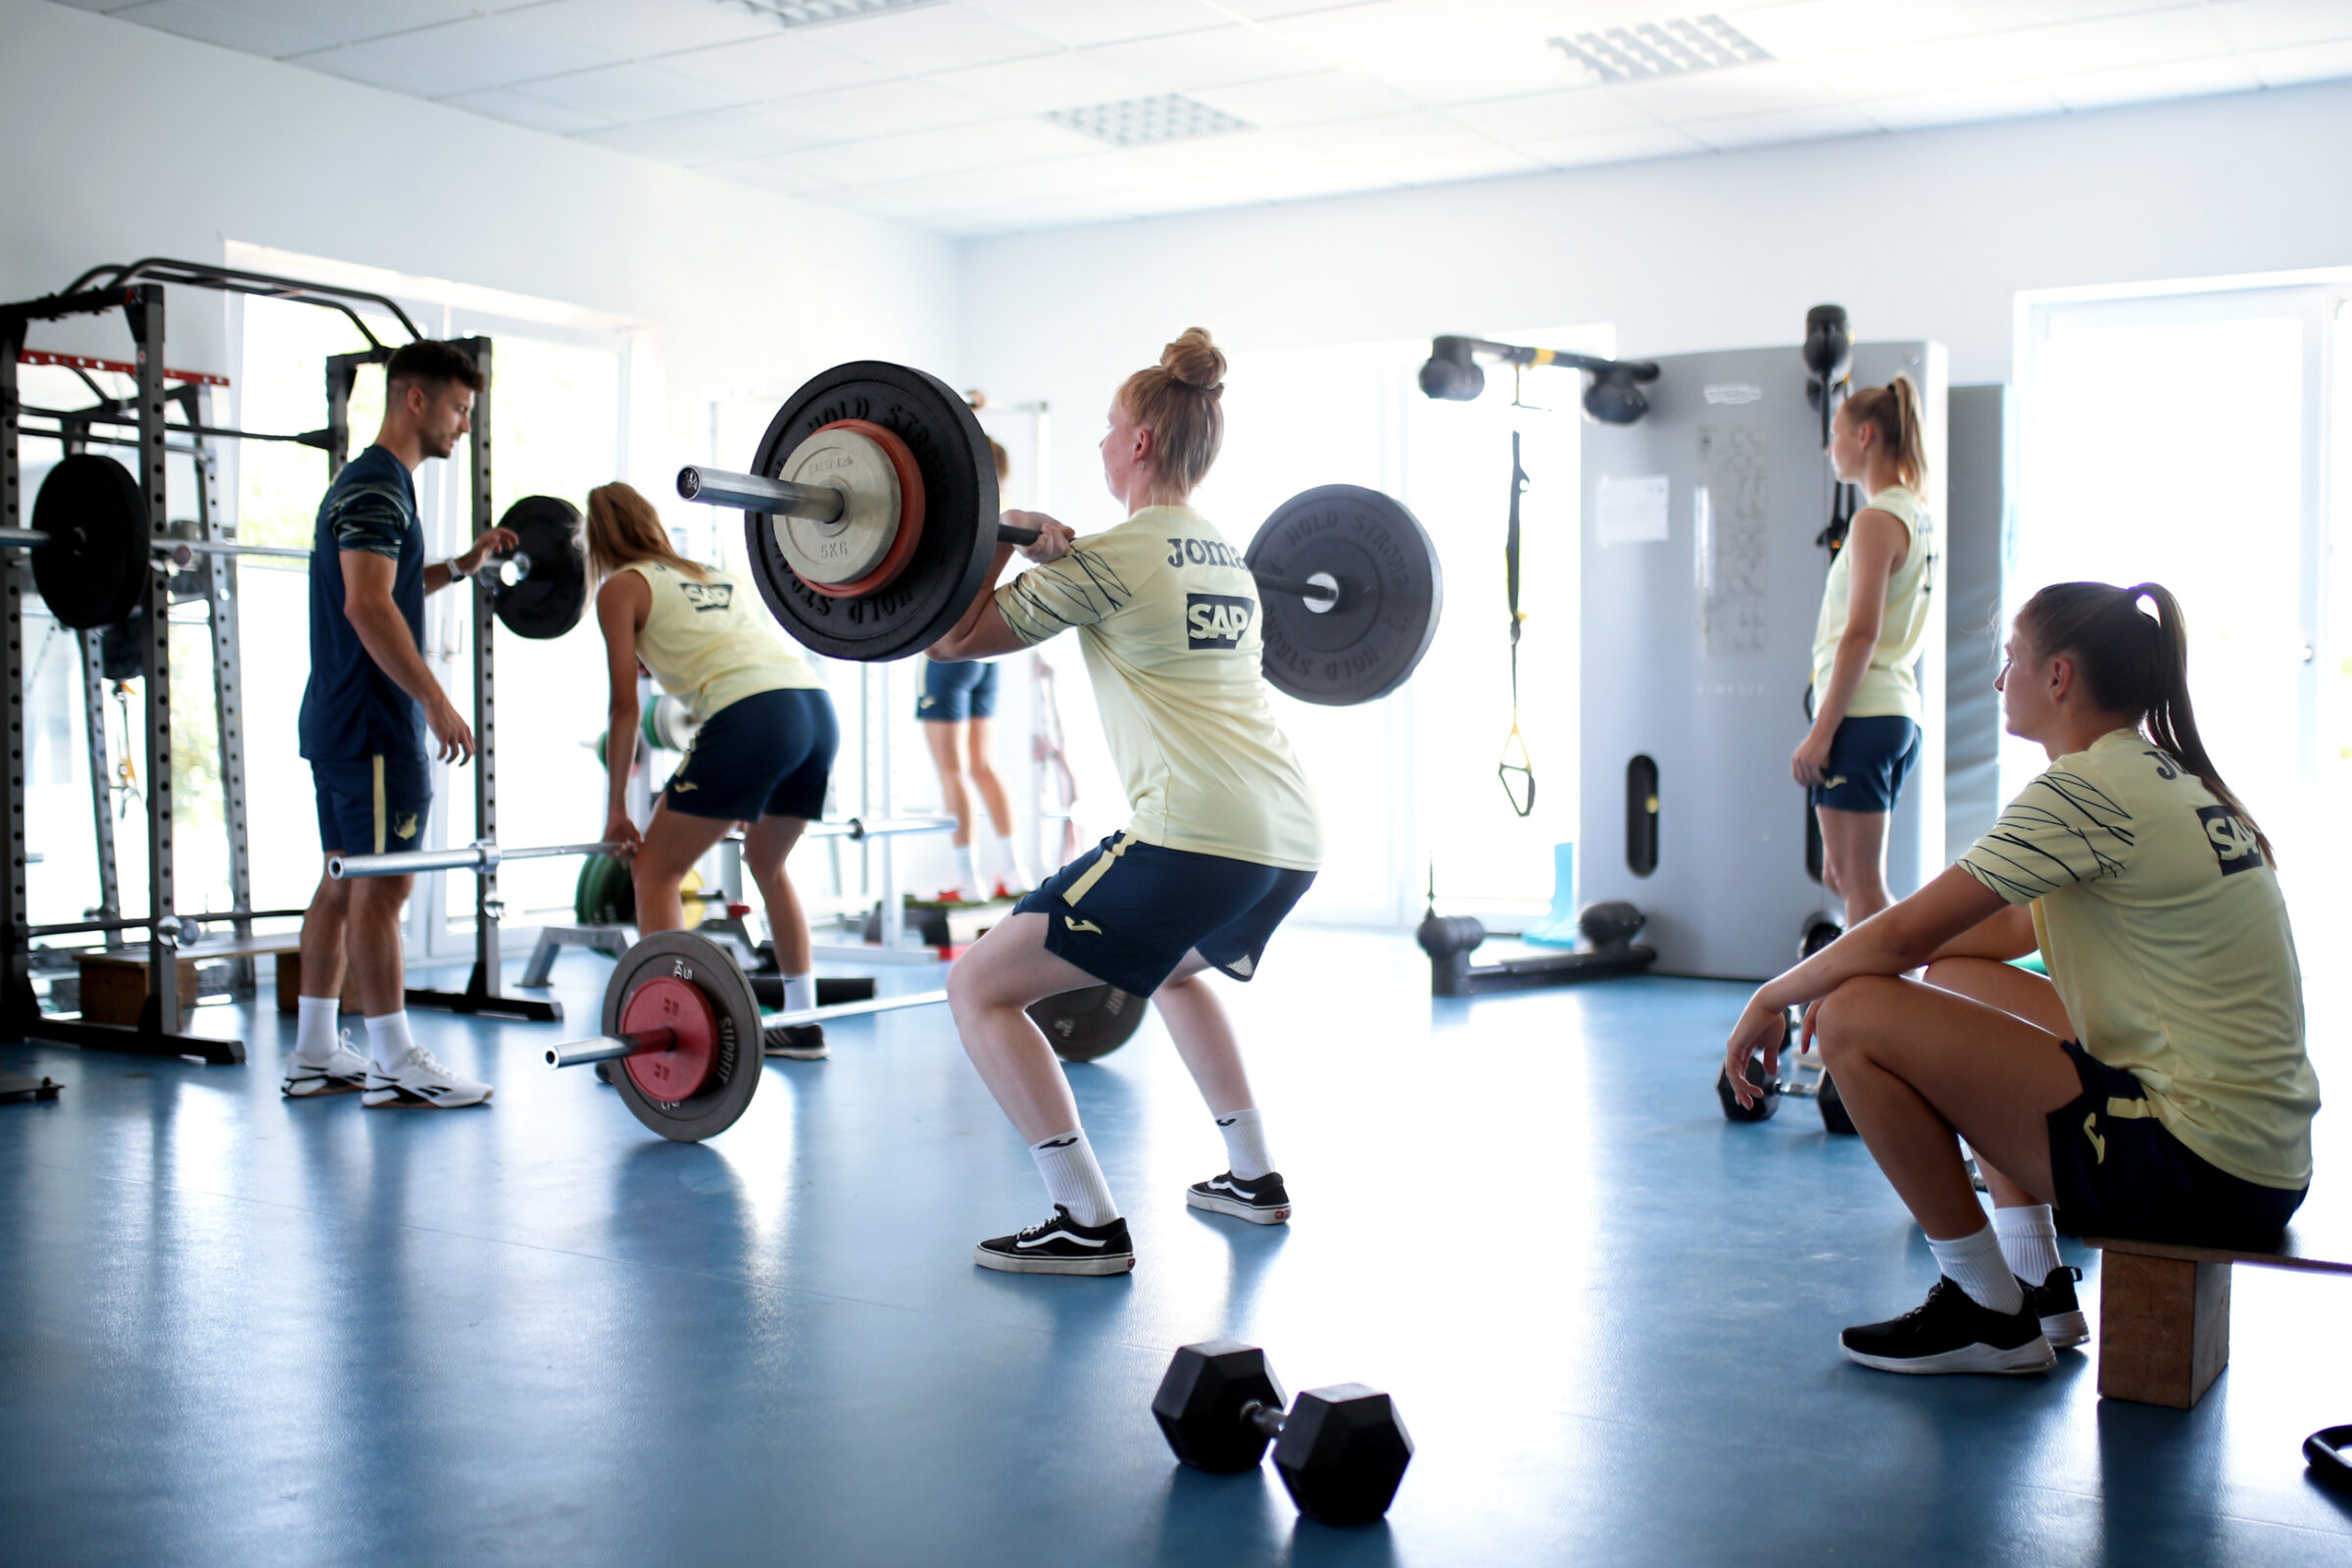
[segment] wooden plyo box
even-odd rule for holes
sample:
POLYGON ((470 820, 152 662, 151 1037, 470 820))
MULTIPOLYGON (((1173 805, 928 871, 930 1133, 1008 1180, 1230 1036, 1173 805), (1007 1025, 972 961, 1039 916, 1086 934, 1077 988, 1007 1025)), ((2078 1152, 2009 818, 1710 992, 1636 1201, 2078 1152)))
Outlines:
MULTIPOLYGON (((78 956, 80 1012, 84 1021, 131 1027, 137 1026, 149 991, 147 949, 143 946, 115 952, 91 952, 78 956)), ((183 954, 176 958, 176 978, 179 1018, 163 1022, 166 1029, 185 1031, 197 999, 197 962, 183 954)))
POLYGON ((2101 1252, 2098 1392, 2105 1397, 2188 1409, 2198 1402, 2228 1363, 2231 1271, 2234 1263, 2352 1275, 2352 1238, 2325 1232, 2317 1215, 2291 1225, 2275 1252, 2197 1248, 2132 1240, 2084 1238, 2101 1252))
MULTIPOLYGON (((276 1004, 280 1013, 293 1014, 299 1011, 298 1002, 302 992, 302 974, 298 939, 276 953, 276 1004)), ((361 1010, 347 964, 339 1004, 341 1009, 357 1018, 361 1010)))

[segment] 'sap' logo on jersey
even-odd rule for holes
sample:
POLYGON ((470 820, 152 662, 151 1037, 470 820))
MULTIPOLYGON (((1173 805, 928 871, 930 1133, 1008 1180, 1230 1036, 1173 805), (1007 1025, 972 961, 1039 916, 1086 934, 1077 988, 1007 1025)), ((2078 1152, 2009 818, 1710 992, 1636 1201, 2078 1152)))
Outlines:
POLYGON ((2196 813, 2217 856, 2222 873, 2226 875, 2261 867, 2265 863, 2252 828, 2227 807, 2216 806, 2197 809, 2196 813))
POLYGON ((1245 597, 1200 594, 1187 596, 1188 644, 1195 649, 1235 649, 1250 626, 1255 605, 1245 597))
POLYGON ((726 610, 731 603, 732 584, 682 582, 680 586, 690 604, 697 612, 726 610))

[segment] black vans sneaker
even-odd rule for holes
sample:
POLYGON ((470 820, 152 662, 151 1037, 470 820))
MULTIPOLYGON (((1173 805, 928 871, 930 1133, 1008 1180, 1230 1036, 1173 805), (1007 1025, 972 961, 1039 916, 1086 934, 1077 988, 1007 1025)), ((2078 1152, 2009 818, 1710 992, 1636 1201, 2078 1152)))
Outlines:
POLYGON ((1185 1198, 1191 1207, 1226 1214, 1261 1225, 1285 1223, 1292 1215, 1292 1204, 1279 1173, 1270 1172, 1253 1179, 1242 1180, 1228 1171, 1189 1187, 1185 1198))
POLYGON ((2083 1345, 2090 1337, 2086 1318, 2080 1307, 2074 1285, 2083 1277, 2080 1268, 2061 1264, 2039 1285, 2019 1279, 2025 1295, 2027 1310, 2038 1317, 2043 1335, 2055 1350, 2083 1345))
POLYGON ((1088 1227, 1075 1222, 1066 1206, 1056 1203, 1054 1218, 1011 1235, 989 1239, 976 1246, 975 1261, 979 1266, 1009 1272, 1083 1275, 1108 1275, 1131 1271, 1136 1259, 1125 1219, 1117 1217, 1101 1227, 1088 1227))
POLYGON ((804 1060, 823 1059, 830 1054, 820 1023, 802 1025, 774 1025, 762 1031, 762 1044, 764 1055, 804 1060))
POLYGON ((2045 1372, 2056 1359, 2030 1303, 2007 1315, 1981 1305, 1949 1277, 1940 1277, 1922 1306, 1891 1321, 1846 1328, 1839 1337, 1846 1357, 1862 1365, 1890 1372, 1917 1374, 1959 1373, 2021 1374, 2045 1372))

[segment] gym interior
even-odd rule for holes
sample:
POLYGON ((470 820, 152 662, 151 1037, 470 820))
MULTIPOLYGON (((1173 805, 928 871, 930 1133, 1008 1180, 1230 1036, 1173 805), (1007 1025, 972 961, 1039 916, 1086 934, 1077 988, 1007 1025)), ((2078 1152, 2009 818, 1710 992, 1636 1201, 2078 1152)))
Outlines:
POLYGON ((2308 1194, 2282 1233, 2224 1244, 2069 1224, 2060 1174, 2051 1284, 2070 1314, 1959 1286, 1889 1176, 1891 1084, 1970 1161, 1972 1114, 1886 1065, 1780 977, 1858 950, 1969 870, 2060 754, 2019 732, 2028 601, 2050 583, 2166 584, 2184 621, 2231 897, 2273 882, 2286 968, 2247 1001, 2308 1054, 2273 1099, 2352 1085, 2352 6, 2307 0, 0 0, 0 605, 15 841, 0 978, 0 1561, 39 1564, 2183 1563, 2352 1560, 2352 1200, 2342 1111, 2309 1117, 2308 1194), (1130 508, 1192 505, 1168 570, 1215 574, 1171 624, 1272 724, 1320 824, 1315 874, 1270 942, 1180 938, 1152 979, 1122 985, 1076 933, 1093 879, 1249 815, 1251 788, 1195 821, 1131 795, 1135 749, 1107 626, 1038 639, 990 571, 1053 573, 1130 508), (408 466, 422 617, 404 656, 462 723, 425 807, 390 812, 376 757, 374 843, 331 844, 307 702, 318 691, 329 486, 388 449, 413 341, 456 344, 481 383, 463 426, 408 466), (647 869, 711 716, 628 661, 597 518, 617 480, 652 504, 667 550, 736 585, 732 612, 806 671, 840 731, 821 807, 746 808, 655 901, 647 869), (1859 811, 1806 778, 1825 582, 1912 581, 1900 797, 1859 811), (1221 448, 1183 495, 1119 487, 1132 376, 1203 326, 1221 353, 1221 448), (1936 1288, 2024 1314, 2025 1376, 1888 1376, 1851 1327, 1936 1288), (1082 1124, 1086 1191, 1116 1198, 1075 1214, 1066 1138, 1032 1138, 989 1040, 1017 1037, 1082 1124), (1200 1018, 1188 950, 1252 1070, 1240 1132, 1172 1032, 1200 1018), (1892 403, 1922 459, 1892 522, 1838 443, 1892 403), (989 702, 927 717, 935 650, 996 625, 989 702), (759 871, 760 823, 805 820, 787 869, 808 940, 793 972, 759 871), (990 991, 998 955, 1061 967, 1080 990, 990 991), (390 981, 320 909, 382 909, 390 981), (350 1080, 305 1079, 307 1029, 357 1053, 350 1080), (1122 1266, 1029 1268, 1031 1247, 1103 1247, 1122 1266), (382 1016, 438 1077, 394 1081, 382 1016), (1875 812, 1882 901, 1843 819, 1875 812))

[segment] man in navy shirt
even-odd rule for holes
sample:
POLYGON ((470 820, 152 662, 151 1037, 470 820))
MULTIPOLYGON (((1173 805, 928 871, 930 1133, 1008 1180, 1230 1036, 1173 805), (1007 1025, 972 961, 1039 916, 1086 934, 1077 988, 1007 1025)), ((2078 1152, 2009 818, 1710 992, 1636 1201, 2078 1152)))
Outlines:
MULTIPOLYGON (((468 429, 473 401, 485 380, 469 357, 452 344, 427 340, 403 345, 386 365, 386 414, 373 443, 338 472, 318 507, 310 565, 311 673, 300 712, 300 753, 314 768, 321 845, 327 856, 417 848, 433 793, 425 738, 441 761, 470 761, 475 739, 421 655, 424 596, 473 573, 487 553, 514 549, 514 533, 494 527, 453 561, 426 565, 413 475, 427 458, 447 459, 468 429)), ((287 1096, 304 1097, 360 1090, 364 1105, 458 1106, 487 1102, 491 1087, 452 1073, 411 1039, 407 1017, 399 916, 414 882, 407 876, 337 881, 323 877, 304 918, 298 1042, 281 1088, 287 1096), (368 1059, 338 1040, 335 1020, 347 957, 369 1039, 368 1059)))

